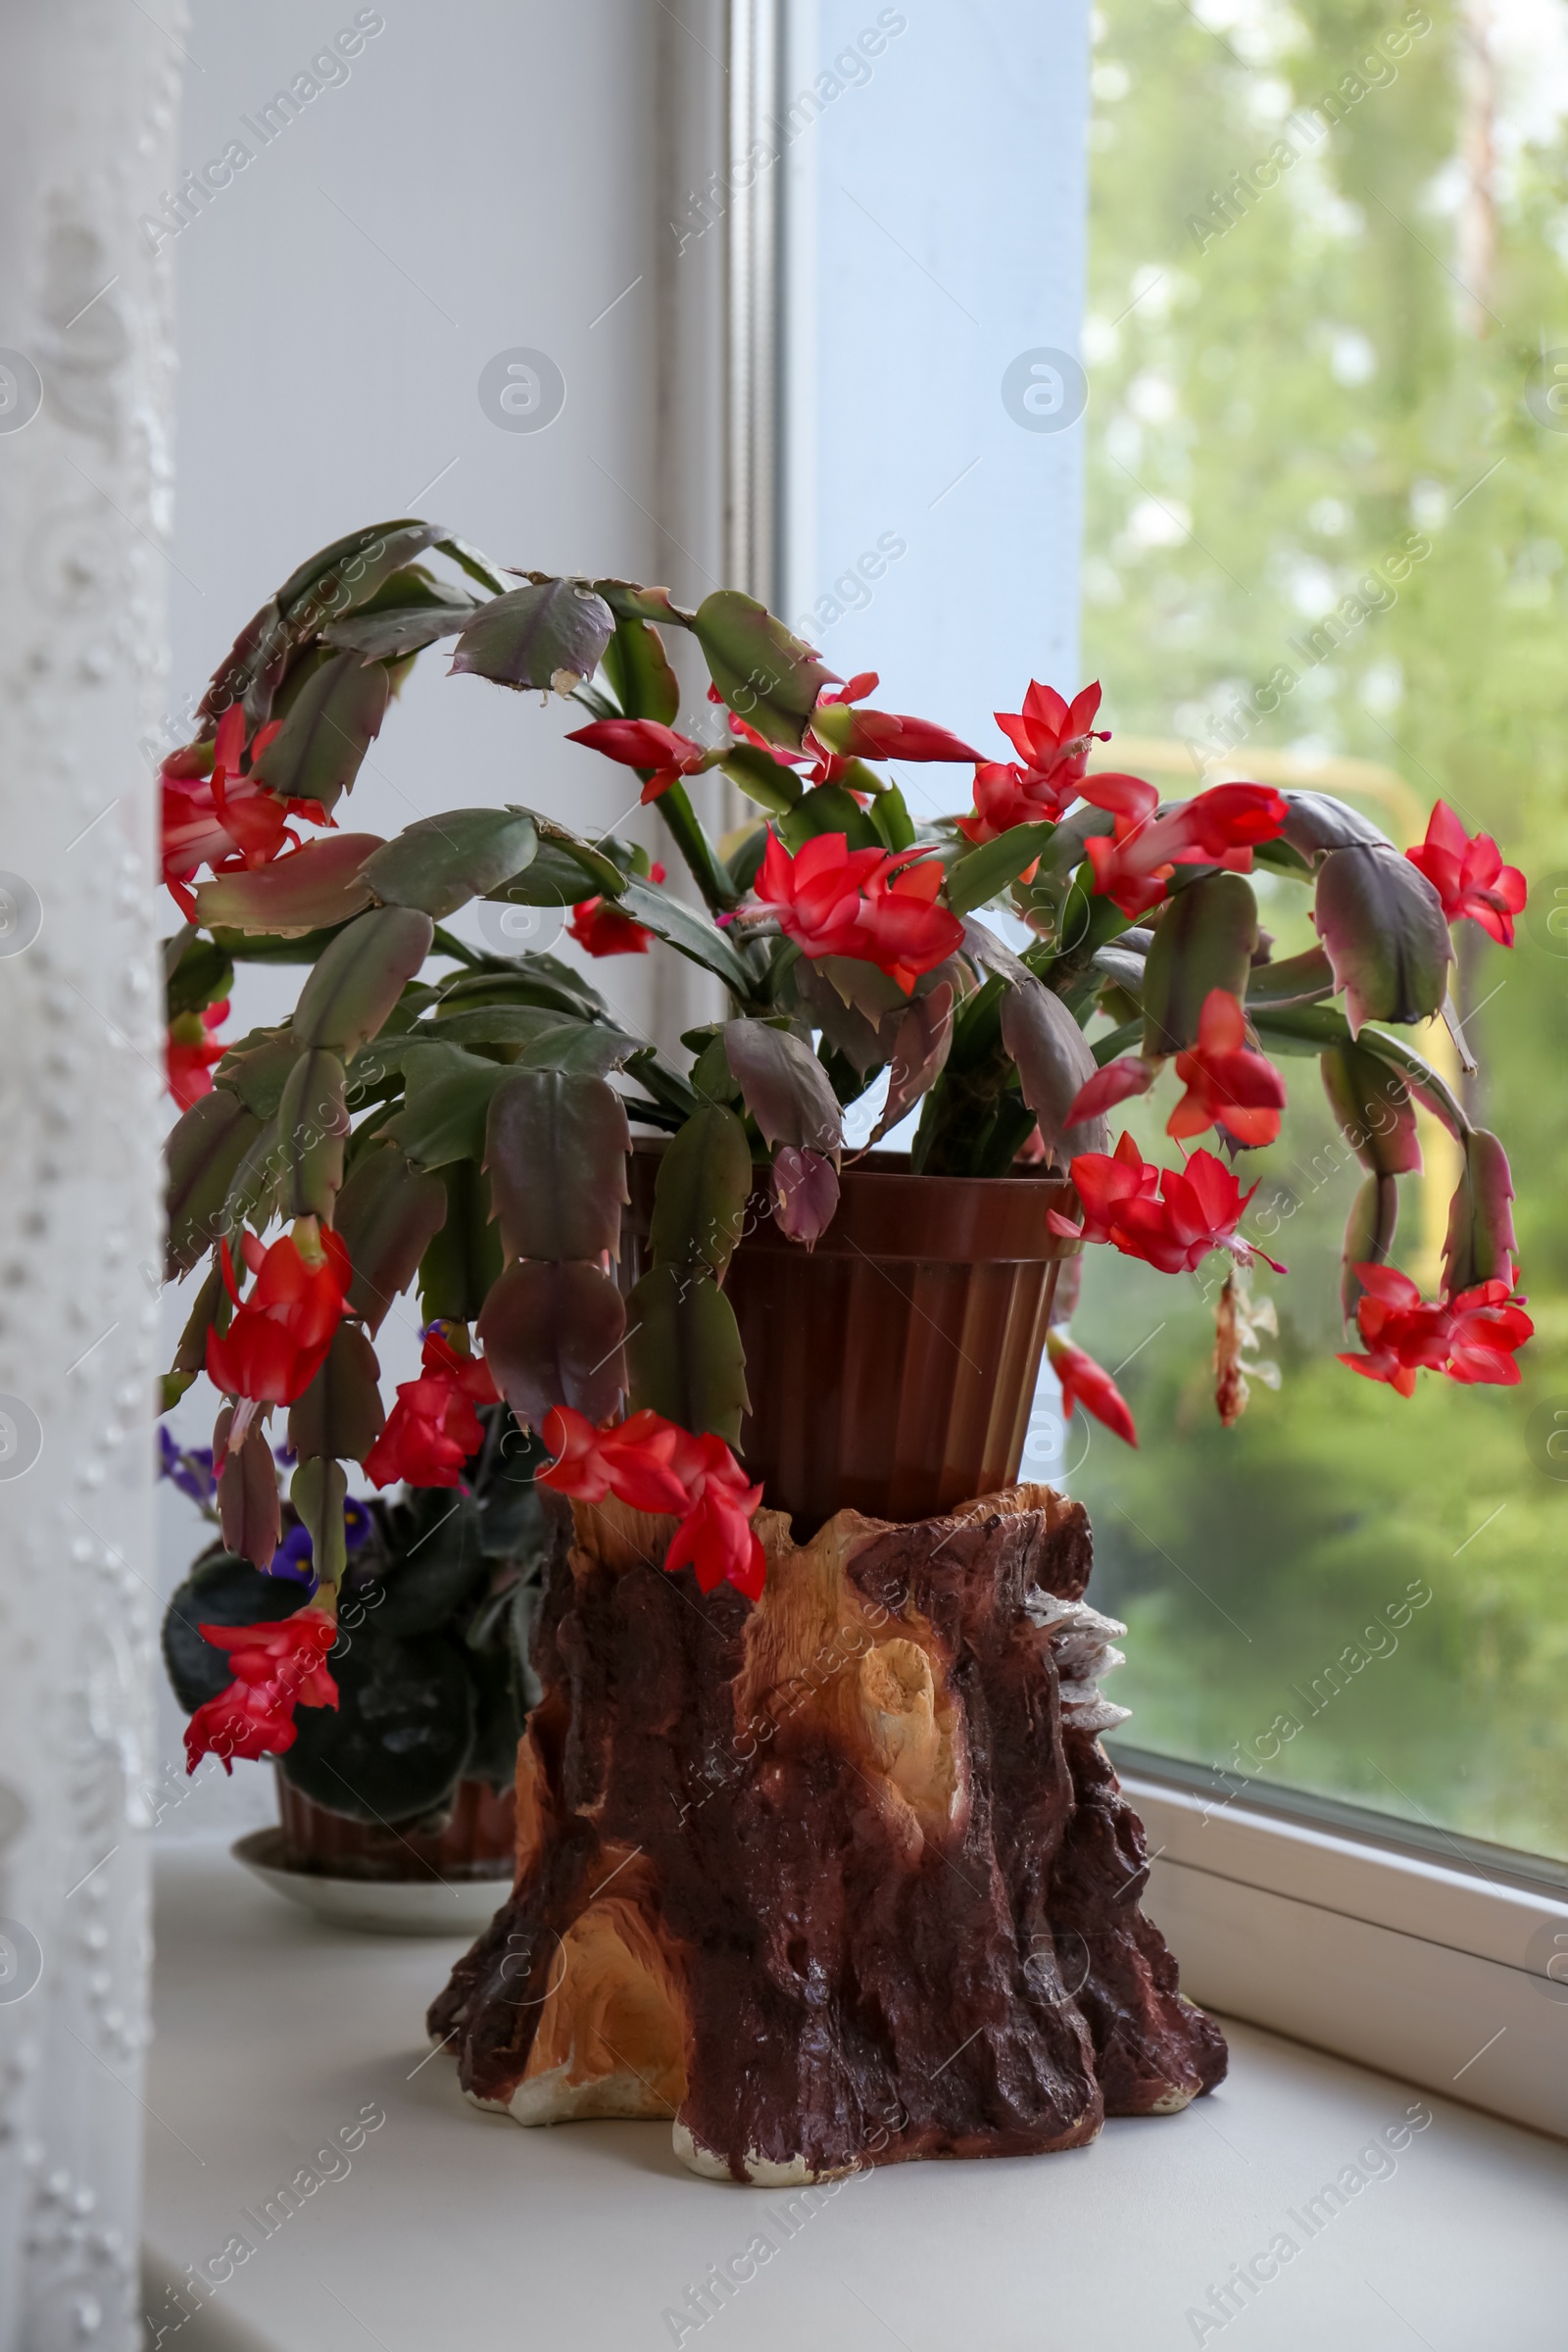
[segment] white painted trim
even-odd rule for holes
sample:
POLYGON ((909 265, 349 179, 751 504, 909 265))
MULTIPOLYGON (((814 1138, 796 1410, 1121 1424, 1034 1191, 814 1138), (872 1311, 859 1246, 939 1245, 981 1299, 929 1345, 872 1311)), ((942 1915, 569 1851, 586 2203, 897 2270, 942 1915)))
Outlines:
POLYGON ((775 0, 728 0, 728 167, 725 445, 726 478, 726 582, 775 607, 779 599, 776 541, 778 307, 778 175, 777 83, 780 31, 775 0))
POLYGON ((1459 1868, 1396 1846, 1202 1795, 1136 1773, 1122 1787, 1144 1821, 1152 1864, 1147 1903, 1179 1959, 1184 1991, 1202 2003, 1543 2131, 1568 2136, 1568 1898, 1529 1880, 1459 1868))

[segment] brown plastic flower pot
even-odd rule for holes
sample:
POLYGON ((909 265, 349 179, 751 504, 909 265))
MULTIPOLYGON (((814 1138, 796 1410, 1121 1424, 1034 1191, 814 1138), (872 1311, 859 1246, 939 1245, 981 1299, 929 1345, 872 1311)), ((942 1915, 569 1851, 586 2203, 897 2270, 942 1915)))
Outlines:
MULTIPOLYGON (((810 1252, 779 1232, 766 1191, 755 1192, 725 1285, 743 1339, 752 1410, 743 1423, 741 1456, 770 1506, 791 1512, 802 1541, 842 1506, 892 1521, 916 1521, 1011 1483, 1017 1476, 1058 1266, 1081 1247, 1051 1232, 1047 1213, 1067 1203, 1065 1180, 1037 1176, 983 1179, 914 1175, 905 1154, 872 1153, 843 1173, 841 1203, 831 1226, 810 1252)), ((622 1245, 624 1282, 641 1272, 662 1143, 639 1141, 633 1151, 622 1245)))
POLYGON ((275 1775, 284 1850, 280 1867, 321 1877, 381 1881, 511 1879, 514 1861, 515 1798, 511 1787, 498 1794, 486 1782, 461 1780, 454 1791, 450 1816, 442 1829, 423 1827, 418 1819, 394 1825, 361 1821, 317 1804, 279 1772, 275 1775))

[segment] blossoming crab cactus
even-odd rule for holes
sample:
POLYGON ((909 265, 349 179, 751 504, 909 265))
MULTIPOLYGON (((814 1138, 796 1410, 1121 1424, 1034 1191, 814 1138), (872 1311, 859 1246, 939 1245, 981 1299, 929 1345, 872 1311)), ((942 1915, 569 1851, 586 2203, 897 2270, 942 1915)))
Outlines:
MULTIPOLYGON (((1477 919, 1505 940, 1524 883, 1446 810, 1408 857, 1353 809, 1321 795, 1227 782, 1166 806, 1140 777, 1091 769, 1101 693, 1029 684, 1020 711, 998 713, 1011 761, 925 720, 873 707, 874 672, 843 682, 758 603, 725 589, 686 611, 661 587, 502 570, 435 523, 404 519, 352 535, 308 561, 245 627, 202 705, 196 741, 166 760, 167 874, 186 921, 166 951, 171 1019, 198 1018, 228 996, 238 961, 299 962, 307 972, 292 1018, 234 1039, 170 1137, 170 1272, 182 1277, 210 1258, 167 1385, 172 1398, 206 1367, 227 1396, 216 1436, 225 1531, 252 1560, 270 1558, 276 1508, 253 1474, 267 1414, 287 1406, 295 1505, 314 1540, 325 1607, 341 1568, 344 1463, 453 1480, 480 1380, 562 1447, 557 1485, 662 1462, 677 1529, 666 1562, 752 1586, 758 1568, 739 1531, 757 1498, 734 1455, 748 1404, 744 1359, 724 1283, 753 1188, 767 1187, 786 1236, 809 1249, 835 1214, 846 1107, 885 1082, 878 1137, 916 1110, 915 1172, 992 1178, 1024 1166, 1070 1177, 1079 1208, 1056 1228, 1175 1272, 1223 1248, 1241 1274, 1257 1247, 1230 1159, 1277 1134, 1285 1084, 1272 1056, 1318 1055, 1334 1111, 1367 1172, 1347 1233, 1344 1301, 1369 1343, 1356 1370, 1400 1386, 1414 1359, 1460 1379, 1509 1379, 1522 1337, 1506 1160, 1405 1034, 1446 1012, 1450 919, 1477 919), (686 875, 681 896, 633 841, 585 833, 518 804, 447 809, 387 839, 347 830, 338 813, 403 673, 421 651, 455 637, 452 673, 580 705, 574 746, 631 768, 686 875), (444 927, 472 899, 575 909, 573 936, 588 956, 663 948, 724 985, 727 1016, 687 1034, 685 1067, 622 1031, 578 964, 481 951, 444 927), (1417 1311, 1367 1277, 1389 1263, 1400 1177, 1419 1168, 1411 1099, 1445 1121, 1465 1152, 1435 1320, 1418 1345, 1396 1320, 1417 1311), (614 1281, 631 1122, 664 1133, 647 1265, 628 1300, 614 1281), (372 1343, 395 1298, 412 1289, 440 1343, 386 1420, 372 1343), (1317 946, 1274 961, 1249 877, 1257 862, 1311 889, 1317 946), (1168 1063, 1183 1090, 1165 1121, 1180 1162, 1158 1166, 1110 1137, 1105 1112, 1160 1084, 1168 1063), (894 778, 901 760, 972 770, 972 809, 916 823, 894 778), (759 812, 720 849, 700 823, 691 789, 719 769, 759 812), (691 640, 712 683, 683 727, 669 633, 691 640), (1019 922, 1017 953, 982 917, 994 906, 1019 922)), ((1239 1410, 1238 1347, 1259 1315, 1233 1285, 1220 1353, 1221 1412, 1239 1410)), ((1130 1437, 1132 1423, 1112 1386, 1057 1348, 1071 1394, 1130 1437)))

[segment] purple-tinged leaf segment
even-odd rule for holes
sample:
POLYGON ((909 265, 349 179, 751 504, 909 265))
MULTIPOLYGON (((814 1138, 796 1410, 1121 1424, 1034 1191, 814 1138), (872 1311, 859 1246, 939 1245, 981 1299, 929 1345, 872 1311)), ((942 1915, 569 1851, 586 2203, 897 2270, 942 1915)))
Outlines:
POLYGON ((1440 897, 1418 869, 1392 848, 1355 846, 1329 851, 1317 872, 1314 918, 1340 989, 1345 992, 1347 1019, 1353 1037, 1368 1019, 1409 1024, 1441 1011, 1452 950, 1440 897))
POLYGON ((378 1388, 379 1366, 369 1340, 356 1324, 345 1320, 334 1335, 325 1358, 309 1386, 289 1409, 288 1442, 301 1462, 311 1458, 362 1461, 383 1429, 385 1414, 378 1388))
POLYGON ((786 1237, 811 1248, 829 1226, 836 1211, 840 1195, 839 1177, 832 1160, 816 1151, 797 1149, 786 1145, 775 1151, 772 1171, 772 1191, 776 1221, 786 1237))
MULTIPOLYGON (((1345 1138, 1369 1173, 1382 1178, 1421 1172, 1423 1165, 1409 1082, 1374 1052, 1360 1046, 1344 1045, 1325 1052, 1320 1059, 1325 1091, 1345 1138)), ((1363 1249, 1358 1254, 1368 1259, 1374 1252, 1363 1249)))
POLYGON ((1396 1234, 1398 1210, 1398 1188, 1392 1173, 1372 1173, 1357 1188, 1348 1217, 1343 1247, 1340 1292, 1343 1317, 1350 1324, 1365 1288, 1356 1274, 1357 1265, 1382 1264, 1388 1259, 1396 1234))
POLYGON ((507 1267, 493 1287, 478 1319, 477 1334, 494 1380, 519 1422, 535 1430, 555 1403, 569 1405, 597 1424, 615 1414, 626 1383, 622 1342, 626 1327, 626 1307, 616 1287, 597 1266, 578 1261, 557 1262, 523 1260, 507 1267))
POLYGON ((281 1530, 281 1504, 274 1462, 262 1426, 254 1419, 246 1429, 239 1446, 231 1453, 227 1448, 234 1408, 227 1403, 220 1410, 213 1440, 215 1461, 219 1464, 218 1496, 220 1532, 225 1548, 266 1572, 277 1547, 281 1530))
POLYGON ((531 816, 506 808, 444 810, 437 816, 418 820, 375 852, 363 868, 363 876, 382 905, 417 909, 439 922, 476 897, 492 895, 533 862, 539 838, 531 816))
POLYGON ((383 845, 379 836, 337 832, 312 842, 265 866, 214 877, 195 885, 198 919, 203 927, 293 938, 344 923, 370 904, 371 891, 359 871, 371 853, 383 845))
POLYGON ((252 779, 283 801, 302 800, 317 803, 327 812, 352 788, 369 745, 378 734, 389 703, 390 673, 380 664, 365 666, 358 653, 339 650, 316 667, 289 704, 280 726, 252 770, 252 779))
POLYGON ((651 1408, 696 1434, 711 1433, 738 1446, 742 1416, 749 1408, 743 1346, 732 1306, 714 1279, 697 1267, 656 1263, 639 1281, 628 1299, 627 1354, 633 1409, 651 1408))
POLYGON ((347 1297, 351 1310, 363 1317, 373 1337, 394 1301, 412 1283, 426 1250, 447 1219, 447 1190, 438 1176, 419 1172, 396 1147, 377 1142, 358 1155, 339 1196, 335 1223, 350 1255, 353 1274, 347 1297))
POLYGON ((171 1280, 181 1278, 212 1248, 224 1228, 223 1208, 232 1180, 251 1146, 263 1131, 263 1123, 228 1090, 217 1087, 182 1115, 166 1142, 167 1274, 171 1280))
POLYGON ((344 1154, 350 1124, 345 1099, 345 1069, 337 1054, 314 1047, 301 1054, 291 1070, 280 1099, 277 1119, 281 1164, 281 1198, 283 1212, 287 1217, 314 1216, 330 1225, 343 1176, 344 1154))
POLYGON ((603 1077, 533 1068, 506 1073, 490 1101, 483 1164, 489 1178, 493 1206, 507 1256, 546 1260, 595 1260, 605 1253, 618 1257, 621 1208, 627 1200, 626 1165, 631 1137, 623 1102, 603 1077))
POLYGON ((484 605, 459 637, 450 672, 474 674, 518 691, 531 690, 566 693, 597 670, 613 631, 614 619, 607 604, 586 583, 558 578, 514 589, 484 605))
POLYGON ((950 982, 940 982, 924 996, 916 997, 897 1025, 890 1061, 888 1094, 871 1144, 893 1130, 935 1084, 945 1065, 953 1039, 955 990, 950 982))
POLYGON ((1510 1209, 1514 1192, 1509 1165, 1503 1147, 1494 1134, 1478 1128, 1465 1137, 1465 1168, 1451 1202, 1444 1254, 1444 1285, 1449 1296, 1494 1279, 1516 1280, 1517 1241, 1510 1209))
POLYGON ((1035 1113, 1045 1152, 1045 1166, 1063 1170, 1076 1153, 1105 1152, 1109 1137, 1102 1117, 1071 1122, 1072 1107, 1083 1087, 1098 1074, 1094 1056, 1081 1029, 1059 997, 1031 975, 1026 986, 1012 986, 1003 998, 1000 1016, 1003 1042, 1017 1068, 1024 1101, 1035 1113))
POLYGON ((1175 892, 1161 908, 1146 960, 1143 985, 1144 1055, 1152 1059, 1188 1050, 1198 1042, 1202 1007, 1215 988, 1239 999, 1244 996, 1259 935, 1256 903, 1251 887, 1241 874, 1219 872, 1203 877, 1175 892))
POLYGON ((843 1142, 840 1106, 821 1061, 797 1035, 760 1019, 738 1019, 727 1023, 722 1034, 727 1064, 763 1138, 768 1144, 824 1153, 838 1153, 843 1142))

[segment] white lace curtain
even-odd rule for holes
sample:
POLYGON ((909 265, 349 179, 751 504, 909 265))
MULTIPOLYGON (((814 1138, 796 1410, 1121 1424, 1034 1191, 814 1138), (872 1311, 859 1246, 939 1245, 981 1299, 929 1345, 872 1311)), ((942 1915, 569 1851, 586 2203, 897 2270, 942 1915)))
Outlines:
POLYGON ((147 1962, 146 1828, 153 1617, 149 1426, 157 1325, 161 1024, 153 956, 154 791, 140 743, 155 734, 162 699, 170 482, 167 276, 138 222, 174 179, 179 49, 146 13, 120 0, 0 0, 0 2352, 133 2346, 147 1962))

